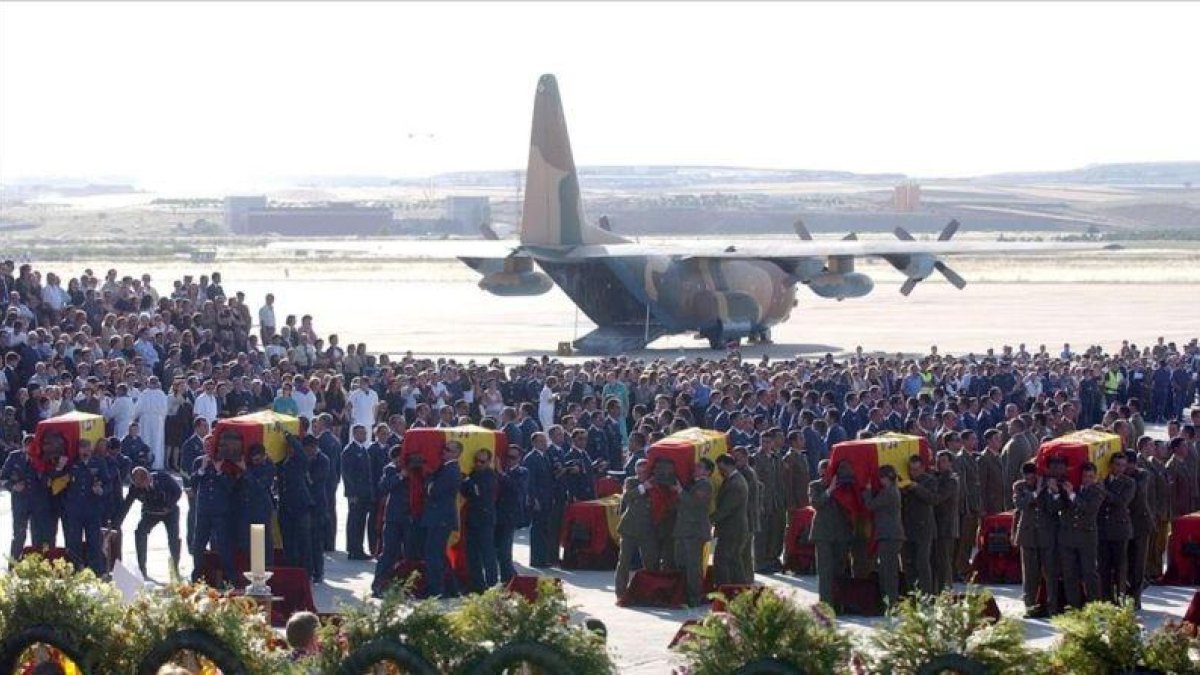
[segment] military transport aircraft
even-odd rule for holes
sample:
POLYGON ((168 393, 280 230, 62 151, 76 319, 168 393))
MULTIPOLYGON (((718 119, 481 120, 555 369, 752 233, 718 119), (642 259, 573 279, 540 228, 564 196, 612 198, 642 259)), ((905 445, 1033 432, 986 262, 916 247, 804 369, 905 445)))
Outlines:
POLYGON ((796 286, 802 284, 821 297, 841 300, 867 295, 875 286, 869 276, 855 271, 855 257, 874 256, 883 258, 908 278, 899 290, 906 295, 936 270, 960 290, 967 283, 937 257, 943 255, 1095 250, 1103 247, 1095 244, 951 242, 959 224, 952 220, 935 242, 918 241, 898 227, 895 241, 858 241, 853 234, 840 241, 814 241, 799 221, 795 240, 733 244, 688 240, 652 245, 633 242, 603 226, 593 225, 584 220, 579 185, 556 78, 544 74, 537 84, 519 245, 503 258, 461 258, 486 276, 480 286, 496 294, 511 295, 545 292, 535 277, 534 262, 598 327, 574 343, 582 353, 618 353, 641 348, 660 336, 695 331, 715 349, 744 338, 768 339, 770 327, 787 320, 796 302, 796 286), (502 275, 513 284, 487 283, 496 274, 502 275))

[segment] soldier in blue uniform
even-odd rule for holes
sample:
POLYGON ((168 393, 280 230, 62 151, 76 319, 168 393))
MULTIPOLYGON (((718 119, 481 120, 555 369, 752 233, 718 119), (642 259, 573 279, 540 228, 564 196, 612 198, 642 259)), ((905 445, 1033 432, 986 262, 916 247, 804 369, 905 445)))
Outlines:
POLYGON ((307 435, 302 441, 294 435, 287 433, 288 457, 280 464, 277 485, 279 500, 279 516, 284 556, 288 566, 311 570, 312 545, 310 536, 314 498, 309 485, 307 452, 302 447, 312 445, 315 452, 316 438, 307 435))
POLYGON ((376 492, 384 502, 383 527, 381 549, 376 565, 372 591, 375 596, 381 594, 384 586, 391 577, 392 571, 398 561, 404 557, 406 537, 411 526, 411 513, 408 475, 401 462, 401 446, 398 444, 391 447, 389 451, 391 462, 383 468, 381 479, 378 483, 376 492))
POLYGON ((605 405, 607 414, 604 420, 604 428, 605 440, 608 453, 606 458, 610 467, 623 467, 624 463, 623 451, 625 444, 625 435, 623 429, 623 420, 621 416, 621 402, 615 398, 610 398, 605 405))
POLYGON ((500 581, 506 584, 516 573, 513 565, 512 554, 515 529, 528 525, 527 509, 529 472, 522 464, 522 449, 516 446, 509 446, 502 459, 502 470, 498 477, 496 507, 495 547, 500 581))
POLYGON ((115 520, 116 527, 120 528, 135 500, 142 502, 141 516, 135 531, 135 543, 138 567, 143 577, 149 578, 146 568, 147 561, 148 535, 157 524, 163 524, 167 531, 171 573, 172 579, 179 578, 178 565, 181 553, 181 543, 179 535, 179 500, 182 494, 182 489, 173 477, 165 471, 149 471, 143 467, 135 467, 131 475, 131 487, 122 504, 115 520))
MULTIPOLYGON (((532 439, 532 435, 541 430, 540 425, 534 414, 534 407, 533 403, 527 401, 520 405, 520 412, 518 423, 521 436, 521 447, 527 449, 531 447, 532 439)), ((536 398, 540 390, 540 385, 537 390, 531 398, 536 398)))
POLYGON ((331 463, 324 451, 318 448, 319 439, 314 439, 315 442, 304 442, 304 452, 308 460, 307 468, 309 489, 313 503, 310 518, 310 575, 314 584, 323 582, 325 542, 329 526, 327 521, 332 510, 329 501, 328 487, 331 473, 331 463))
POLYGON ((426 571, 428 596, 433 597, 448 597, 445 585, 446 559, 446 548, 451 533, 458 529, 458 518, 456 501, 461 481, 461 475, 458 460, 462 445, 454 441, 448 441, 442 450, 442 463, 426 480, 426 497, 421 522, 425 529, 424 556, 426 571))
POLYGON ((181 473, 184 479, 185 493, 188 505, 188 513, 186 525, 186 539, 189 552, 192 545, 195 520, 195 494, 191 487, 191 474, 198 466, 199 459, 205 452, 205 439, 209 432, 209 426, 207 418, 196 416, 193 425, 194 433, 182 444, 180 452, 180 463, 181 473))
POLYGON ((78 441, 78 455, 75 461, 69 463, 65 455, 59 458, 53 478, 65 476, 69 477, 64 499, 64 535, 67 547, 79 560, 84 562, 98 576, 105 575, 106 569, 100 532, 105 508, 105 486, 109 480, 108 465, 101 459, 94 456, 92 443, 85 438, 78 441))
POLYGON ((124 497, 124 485, 131 480, 131 475, 134 465, 130 459, 116 450, 115 438, 111 439, 102 438, 97 441, 94 450, 94 455, 106 463, 108 469, 109 479, 105 486, 105 511, 101 520, 106 527, 121 520, 124 497))
MULTIPOLYGON (((31 523, 35 518, 35 507, 41 504, 42 518, 50 510, 50 495, 44 480, 33 467, 29 455, 33 437, 29 436, 24 439, 23 448, 9 452, 0 470, 0 487, 11 492, 11 506, 13 522, 13 536, 10 548, 10 555, 12 560, 19 558, 24 548, 31 523)), ((38 524, 34 524, 34 546, 39 545, 38 537, 40 533, 38 524)))
POLYGON ((265 563, 269 566, 273 564, 274 547, 273 536, 273 524, 276 507, 274 496, 272 492, 276 477, 276 466, 269 460, 265 446, 257 443, 250 446, 247 452, 248 458, 245 468, 237 487, 236 500, 240 507, 237 516, 237 539, 238 549, 248 554, 250 550, 250 525, 260 524, 265 526, 265 563))
POLYGON ((346 526, 346 548, 349 560, 368 560, 369 556, 363 551, 364 532, 369 514, 374 508, 374 484, 371 479, 372 472, 370 455, 366 446, 367 438, 367 428, 360 424, 352 426, 352 439, 342 452, 341 459, 343 490, 349 505, 346 526))
POLYGON ((192 582, 199 581, 203 570, 203 555, 210 543, 221 560, 224 578, 228 584, 236 582, 234 566, 230 519, 232 509, 235 480, 224 471, 225 460, 219 456, 215 459, 204 453, 199 459, 197 467, 192 476, 191 485, 195 495, 195 529, 191 549, 193 560, 192 582))
POLYGON ((337 509, 336 502, 336 491, 340 478, 340 462, 343 445, 333 431, 333 418, 327 412, 318 416, 314 421, 313 434, 317 438, 319 451, 326 457, 328 467, 325 475, 323 511, 322 523, 325 528, 319 540, 323 552, 336 550, 337 509))
POLYGON ((130 422, 127 435, 120 442, 120 450, 122 455, 129 459, 133 466, 137 467, 152 468, 153 458, 149 445, 140 437, 140 428, 138 422, 130 422))
POLYGON ((465 526, 465 544, 471 591, 479 593, 496 584, 498 576, 495 537, 497 518, 497 475, 492 466, 492 453, 487 450, 480 450, 475 454, 473 472, 462 480, 460 489, 466 503, 465 526))
MULTIPOLYGON (((394 443, 389 442, 392 436, 390 427, 385 423, 379 423, 375 429, 375 441, 367 447, 370 469, 370 483, 373 488, 377 488, 381 480, 384 467, 389 463, 389 448, 394 444, 399 446, 399 439, 394 443)), ((380 519, 383 497, 377 490, 373 490, 373 498, 369 508, 367 519, 367 532, 368 554, 373 556, 379 554, 381 549, 381 524, 380 519)), ((403 418, 395 414, 393 417, 403 418)))

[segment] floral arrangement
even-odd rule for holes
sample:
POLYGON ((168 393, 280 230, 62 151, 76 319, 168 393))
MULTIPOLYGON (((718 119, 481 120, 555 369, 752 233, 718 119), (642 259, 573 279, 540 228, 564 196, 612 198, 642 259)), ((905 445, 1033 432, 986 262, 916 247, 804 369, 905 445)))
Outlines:
POLYGON ((118 591, 111 585, 100 580, 89 569, 79 572, 66 560, 48 560, 34 554, 14 563, 7 574, 0 576, 0 635, 8 636, 34 626, 50 626, 67 646, 78 650, 86 663, 80 666, 105 663, 125 648, 122 634, 114 629, 125 621, 125 613, 118 591))
POLYGON ((833 611, 823 603, 805 609, 776 592, 768 590, 761 593, 742 593, 728 601, 720 593, 713 596, 725 601, 726 612, 709 614, 700 623, 689 628, 691 636, 678 645, 686 664, 681 672, 691 675, 721 675, 733 672, 749 662, 770 659, 795 667, 803 666, 803 672, 817 674, 846 672, 851 650, 851 642, 848 636, 836 628, 833 611))
POLYGON ((972 589, 959 596, 948 592, 937 596, 919 595, 905 598, 889 610, 887 624, 874 632, 860 658, 870 673, 916 673, 924 663, 945 655, 960 655, 984 664, 995 674, 1016 673, 1028 670, 1033 655, 1026 647, 1023 627, 1020 622, 1006 618, 995 620, 986 616, 986 606, 992 598, 990 592, 972 589))
POLYGON ((1055 649, 1046 654, 1052 673, 1115 673, 1145 670, 1167 673, 1200 673, 1200 665, 1192 660, 1191 651, 1196 645, 1195 628, 1170 622, 1147 634, 1138 623, 1132 599, 1119 604, 1091 603, 1080 609, 1072 610, 1052 619, 1052 624, 1062 631, 1062 636, 1055 649))

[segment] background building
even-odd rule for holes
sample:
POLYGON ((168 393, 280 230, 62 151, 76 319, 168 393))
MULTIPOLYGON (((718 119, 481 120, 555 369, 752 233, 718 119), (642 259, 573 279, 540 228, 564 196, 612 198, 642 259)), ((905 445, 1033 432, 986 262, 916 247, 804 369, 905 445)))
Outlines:
POLYGON ((451 196, 446 198, 446 220, 450 221, 447 233, 469 235, 475 235, 479 233, 480 224, 491 221, 491 212, 489 196, 451 196))
POLYGON ((235 234, 276 234, 288 236, 377 236, 394 234, 395 223, 391 209, 386 207, 363 206, 348 202, 332 202, 321 205, 288 207, 268 206, 264 196, 250 197, 227 197, 225 201, 226 226, 235 234))

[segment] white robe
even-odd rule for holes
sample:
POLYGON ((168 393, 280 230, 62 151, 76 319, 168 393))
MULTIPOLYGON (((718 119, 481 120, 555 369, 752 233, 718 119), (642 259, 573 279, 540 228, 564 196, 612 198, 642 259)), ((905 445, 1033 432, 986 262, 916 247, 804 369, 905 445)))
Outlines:
POLYGON ((127 396, 120 396, 113 399, 104 415, 109 420, 113 423, 113 431, 115 436, 119 439, 123 439, 128 433, 128 428, 134 417, 134 411, 135 403, 127 396))
POLYGON ((157 470, 164 468, 165 458, 165 425, 169 404, 166 394, 161 389, 149 388, 141 393, 134 408, 134 416, 139 422, 141 436, 150 449, 153 463, 152 468, 157 470))

